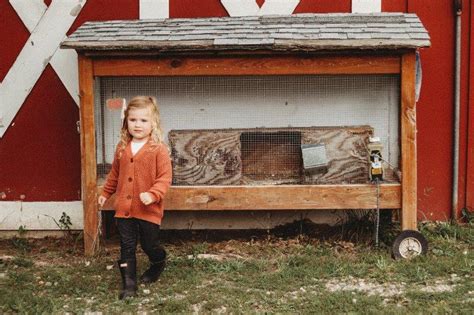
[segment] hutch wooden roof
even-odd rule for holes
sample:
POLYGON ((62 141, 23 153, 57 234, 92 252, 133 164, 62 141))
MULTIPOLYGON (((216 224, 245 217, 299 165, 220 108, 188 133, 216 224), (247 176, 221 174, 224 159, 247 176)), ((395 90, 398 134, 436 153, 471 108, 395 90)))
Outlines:
POLYGON ((125 20, 94 22, 87 22, 80 27, 62 43, 62 48, 71 48, 81 51, 150 51, 168 53, 205 52, 209 53, 233 50, 265 50, 287 52, 303 52, 337 50, 376 50, 413 49, 430 46, 429 35, 416 14, 392 13, 358 14, 336 13, 334 14, 301 14, 281 16, 265 16, 177 19, 125 20))

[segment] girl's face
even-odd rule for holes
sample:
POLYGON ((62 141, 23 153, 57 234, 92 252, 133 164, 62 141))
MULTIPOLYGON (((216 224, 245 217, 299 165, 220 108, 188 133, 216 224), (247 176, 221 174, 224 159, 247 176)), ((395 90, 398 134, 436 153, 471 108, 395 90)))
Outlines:
POLYGON ((134 141, 142 141, 147 140, 150 135, 152 130, 152 126, 151 119, 152 119, 150 111, 148 108, 136 108, 134 109, 130 109, 128 113, 127 121, 128 127, 128 131, 132 137, 134 141))

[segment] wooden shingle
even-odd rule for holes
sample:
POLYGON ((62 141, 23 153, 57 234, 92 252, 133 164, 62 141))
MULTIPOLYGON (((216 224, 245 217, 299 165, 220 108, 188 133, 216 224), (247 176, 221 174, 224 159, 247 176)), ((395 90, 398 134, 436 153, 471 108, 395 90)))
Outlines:
POLYGON ((177 53, 189 51, 204 52, 213 52, 233 50, 264 50, 285 52, 286 51, 302 51, 384 49, 413 49, 430 46, 429 35, 416 14, 392 13, 358 14, 335 13, 333 14, 302 14, 278 16, 223 17, 215 18, 132 20, 96 22, 87 22, 80 27, 63 42, 61 47, 79 50, 96 51, 151 51, 171 53, 177 53))

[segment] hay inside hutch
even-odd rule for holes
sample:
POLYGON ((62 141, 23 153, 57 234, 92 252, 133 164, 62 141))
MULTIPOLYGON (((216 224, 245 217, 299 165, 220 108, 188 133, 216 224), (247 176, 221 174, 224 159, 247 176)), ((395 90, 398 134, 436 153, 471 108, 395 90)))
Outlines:
POLYGON ((429 37, 415 14, 382 14, 365 15, 341 14, 308 14, 287 16, 92 22, 85 23, 62 44, 64 48, 75 48, 79 54, 85 247, 86 255, 95 252, 98 237, 97 194, 111 164, 121 122, 121 107, 111 106, 108 100, 122 98, 127 100, 136 95, 154 95, 160 105, 163 128, 170 148, 173 165, 173 184, 165 200, 166 210, 226 210, 357 209, 402 209, 402 230, 416 230, 416 148, 415 59, 416 49, 429 46, 429 37), (384 181, 380 186, 378 198, 376 186, 369 181, 368 139, 379 136, 383 146, 382 155, 386 161, 384 181), (317 167, 307 167, 314 162, 317 167))

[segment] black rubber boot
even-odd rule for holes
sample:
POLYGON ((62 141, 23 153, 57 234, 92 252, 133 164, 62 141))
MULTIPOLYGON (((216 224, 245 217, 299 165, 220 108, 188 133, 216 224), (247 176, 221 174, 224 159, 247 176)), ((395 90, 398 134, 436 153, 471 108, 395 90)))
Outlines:
POLYGON ((136 296, 137 289, 136 272, 136 260, 131 260, 123 261, 119 260, 118 263, 121 274, 122 280, 122 289, 119 296, 120 300, 124 299, 128 297, 132 297, 136 296))
POLYGON ((157 281, 164 269, 166 264, 166 259, 161 260, 163 261, 155 262, 151 262, 150 266, 144 273, 140 278, 141 283, 148 284, 152 283, 157 281))

